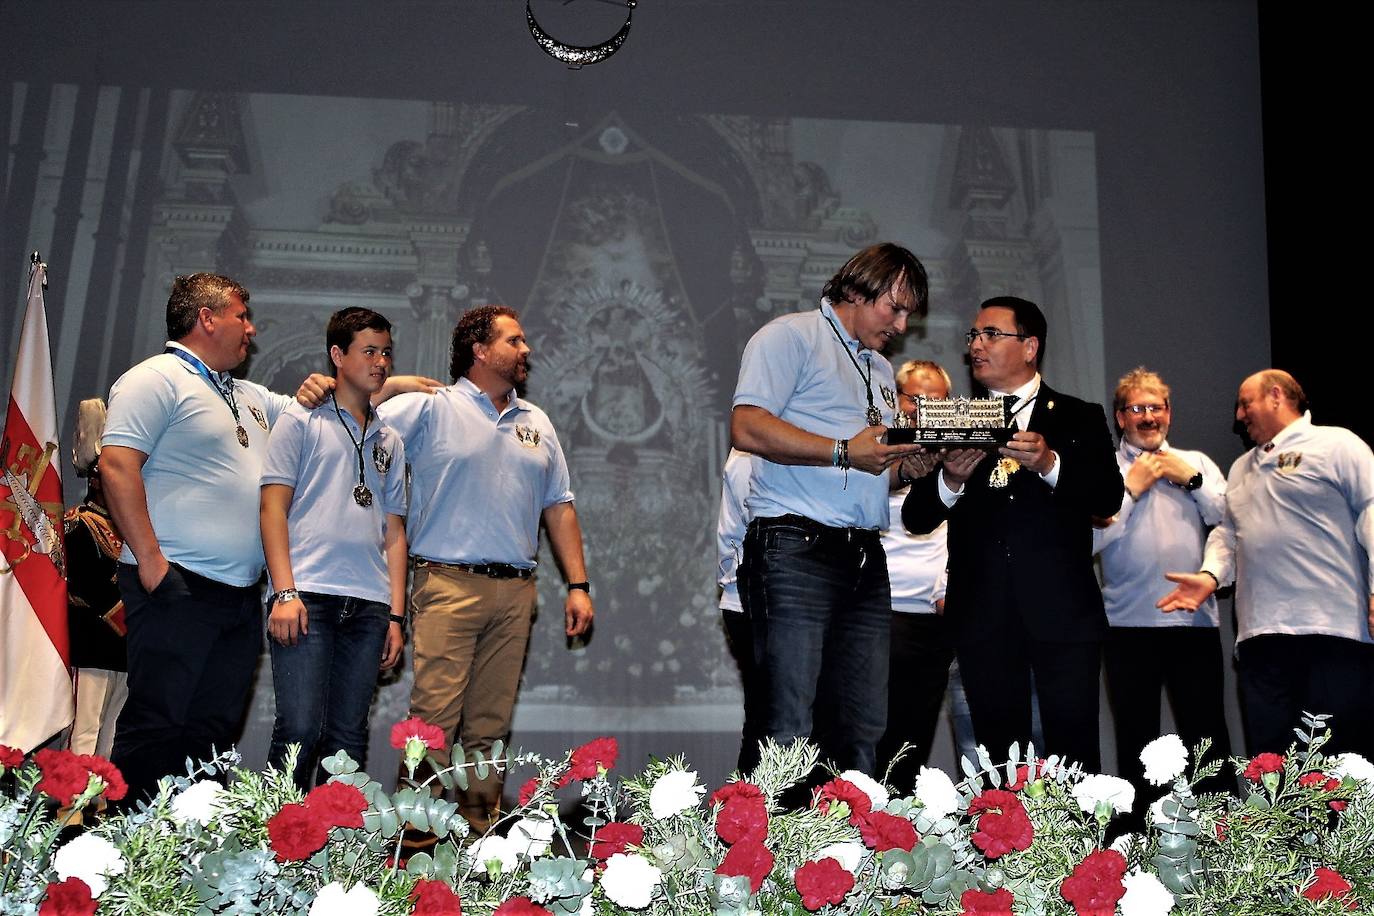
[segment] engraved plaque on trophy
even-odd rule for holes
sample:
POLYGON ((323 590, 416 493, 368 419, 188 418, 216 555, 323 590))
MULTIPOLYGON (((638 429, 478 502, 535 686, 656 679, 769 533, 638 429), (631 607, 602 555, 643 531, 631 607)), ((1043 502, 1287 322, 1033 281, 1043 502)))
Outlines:
POLYGON ((1015 431, 1006 404, 999 398, 983 398, 977 399, 962 397, 936 399, 918 396, 916 414, 906 426, 888 429, 887 444, 918 444, 939 448, 995 447, 1007 443, 1015 431))

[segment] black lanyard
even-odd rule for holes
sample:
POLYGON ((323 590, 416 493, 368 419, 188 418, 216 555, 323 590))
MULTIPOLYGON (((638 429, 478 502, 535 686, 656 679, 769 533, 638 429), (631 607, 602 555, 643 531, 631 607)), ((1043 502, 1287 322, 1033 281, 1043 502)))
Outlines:
POLYGON ((828 323, 859 376, 865 385, 865 394, 867 399, 866 420, 870 426, 882 425, 882 419, 881 412, 876 408, 871 387, 872 369, 871 359, 867 360, 868 370, 866 375, 854 355, 850 350, 847 342, 832 319, 822 311, 822 315, 828 323))

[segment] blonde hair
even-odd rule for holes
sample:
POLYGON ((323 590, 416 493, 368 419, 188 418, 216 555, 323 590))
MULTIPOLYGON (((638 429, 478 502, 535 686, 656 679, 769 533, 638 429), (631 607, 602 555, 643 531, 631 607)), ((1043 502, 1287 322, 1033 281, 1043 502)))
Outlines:
POLYGON ((1161 394, 1167 407, 1170 403, 1171 390, 1159 374, 1142 366, 1131 370, 1121 377, 1117 384, 1114 395, 1114 410, 1120 411, 1125 409, 1127 398, 1132 391, 1139 390, 1154 392, 1161 394))
POLYGON ((899 386, 905 384, 908 379, 919 372, 925 371, 938 376, 943 380, 947 393, 953 391, 952 381, 946 370, 939 364, 930 360, 908 360, 898 369, 895 375, 895 381, 899 386))

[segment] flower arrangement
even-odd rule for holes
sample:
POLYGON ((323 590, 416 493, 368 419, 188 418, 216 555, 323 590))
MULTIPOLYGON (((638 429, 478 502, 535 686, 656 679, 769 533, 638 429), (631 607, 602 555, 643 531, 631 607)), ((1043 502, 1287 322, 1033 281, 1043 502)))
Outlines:
POLYGON ((411 777, 389 794, 342 753, 326 761, 331 780, 303 795, 285 773, 242 770, 231 752, 164 782, 157 798, 63 842, 57 811, 79 810, 101 794, 118 801, 124 781, 107 761, 44 750, 30 758, 0 747, 0 912, 44 916, 105 913, 484 914, 495 916, 591 916, 617 913, 824 916, 891 913, 1128 916, 1368 912, 1374 904, 1374 765, 1356 755, 1327 756, 1325 718, 1311 715, 1288 753, 1234 759, 1239 794, 1194 794, 1196 784, 1220 771, 1221 761, 1205 762, 1206 743, 1189 752, 1175 736, 1163 736, 1141 752, 1148 779, 1165 793, 1151 805, 1145 833, 1114 836, 1114 820, 1140 803, 1129 784, 1029 750, 996 764, 980 749, 957 783, 939 769, 921 768, 912 797, 893 797, 884 784, 855 771, 833 774, 800 810, 779 807, 779 793, 812 774, 817 750, 803 742, 767 745, 755 772, 707 787, 681 757, 652 762, 640 774, 613 780, 618 751, 614 738, 599 738, 556 760, 494 748, 490 758, 454 752, 452 766, 418 783, 415 768, 443 744, 439 731, 413 718, 392 730, 411 777), (470 775, 526 767, 536 772, 520 789, 520 803, 491 833, 472 839, 454 805, 431 793, 434 785, 465 785, 470 775), (440 840, 430 851, 404 856, 400 838, 406 827, 432 831, 440 840), (560 795, 581 794, 575 825, 561 815, 560 795))

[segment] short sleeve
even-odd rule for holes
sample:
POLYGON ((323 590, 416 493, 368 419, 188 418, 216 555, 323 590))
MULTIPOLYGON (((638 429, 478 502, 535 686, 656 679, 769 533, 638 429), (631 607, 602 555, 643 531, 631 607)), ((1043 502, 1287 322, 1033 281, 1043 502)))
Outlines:
POLYGON ((171 421, 176 407, 177 397, 172 380, 147 362, 132 368, 117 380, 111 389, 108 402, 106 427, 102 437, 102 446, 116 446, 132 448, 150 456, 171 421))
POLYGON ((798 387, 798 381, 808 353, 804 340, 792 324, 775 321, 764 326, 750 339, 743 354, 735 393, 732 402, 733 406, 757 406, 776 416, 780 415, 798 387))
POLYGON ((570 487, 570 475, 562 448, 552 425, 546 422, 544 426, 544 434, 547 438, 551 461, 551 465, 546 480, 543 504, 544 508, 560 503, 573 501, 574 495, 570 487))
POLYGON ((386 429, 382 446, 390 450, 390 461, 384 480, 382 506, 385 513, 404 517, 407 513, 408 507, 405 483, 405 446, 400 436, 393 429, 386 429))
POLYGON ((271 426, 267 452, 260 479, 261 485, 280 484, 296 487, 299 481, 302 447, 309 416, 298 404, 287 410, 271 426))
POLYGON ((438 395, 414 392, 394 396, 378 406, 376 410, 378 417, 400 437, 408 454, 419 454, 426 446, 426 437, 428 412, 438 395))

